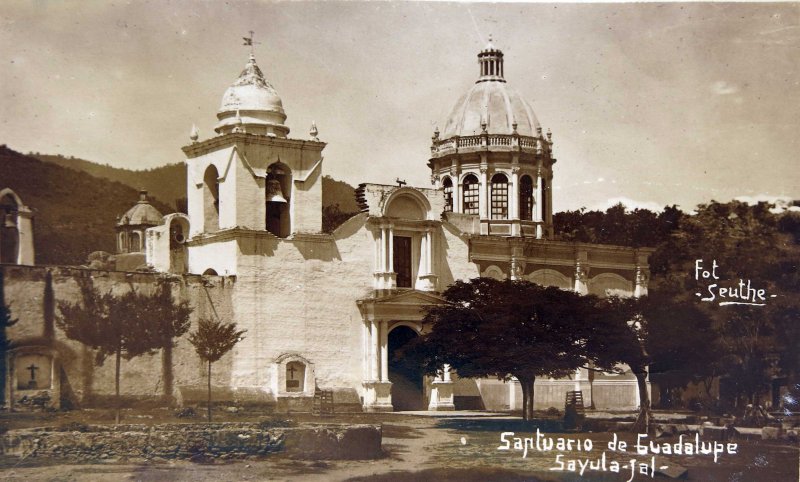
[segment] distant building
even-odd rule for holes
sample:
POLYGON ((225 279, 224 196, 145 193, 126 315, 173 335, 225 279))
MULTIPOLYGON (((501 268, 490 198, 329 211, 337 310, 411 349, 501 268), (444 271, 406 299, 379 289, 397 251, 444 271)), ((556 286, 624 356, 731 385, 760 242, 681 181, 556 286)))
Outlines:
MULTIPOLYGON (((544 133, 530 105, 506 84, 503 53, 490 43, 479 54, 479 78, 454 107, 443 128, 433 133, 430 160, 432 188, 363 183, 357 191, 361 211, 330 234, 321 233, 323 148, 315 125, 305 139, 290 138, 282 101, 251 56, 239 78, 224 93, 214 137, 202 141, 194 130, 191 143, 182 149, 186 155, 188 216, 173 214, 163 217, 143 199, 118 224, 119 251, 129 256, 142 256, 151 273, 48 272, 57 296, 76 296, 74 276, 91 276, 97 283, 119 289, 123 282, 143 290, 159 277, 173 281, 175 295, 191 300, 196 316, 219 317, 247 330, 246 338, 221 362, 214 382, 223 396, 274 403, 278 410, 307 410, 316 387, 333 390, 335 403, 344 408, 369 411, 420 409, 451 410, 455 408, 520 409, 522 394, 517 382, 461 379, 448 372, 431 379, 396 357, 396 350, 427 329, 421 321, 426 307, 441 302, 440 293, 456 280, 481 276, 522 279, 584 293, 636 296, 647 293, 649 250, 555 241, 552 222, 553 141, 550 132, 544 133)), ((637 384, 633 375, 594 374, 582 368, 569 378, 536 380, 535 408, 563 407, 566 391, 581 390, 586 404, 605 409, 631 409, 638 404, 637 384)), ((156 357, 132 361, 123 372, 134 383, 123 383, 132 396, 152 396, 165 391, 162 379, 174 380, 167 392, 187 402, 201 385, 202 367, 185 340, 180 340, 171 366, 160 366, 156 357)), ((98 367, 89 378, 80 367, 80 347, 55 335, 50 343, 64 345, 56 355, 63 367, 61 387, 68 381, 76 399, 86 399, 88 393, 109 393, 108 374, 98 367)), ((16 297, 25 290, 41 290, 46 281, 41 271, 6 271, 6 296, 17 314, 16 297)), ((26 326, 47 323, 34 304, 22 302, 26 326)))

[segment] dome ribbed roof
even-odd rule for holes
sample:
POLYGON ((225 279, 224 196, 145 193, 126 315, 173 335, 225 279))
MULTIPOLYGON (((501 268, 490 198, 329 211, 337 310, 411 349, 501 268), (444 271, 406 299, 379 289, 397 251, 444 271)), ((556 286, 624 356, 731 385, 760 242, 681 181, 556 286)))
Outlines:
POLYGON ((282 102, 275 89, 266 79, 263 73, 256 63, 255 58, 251 56, 240 76, 225 92, 222 98, 220 112, 234 112, 238 110, 263 110, 276 112, 284 114, 282 102))
POLYGON ((455 136, 466 136, 482 134, 484 122, 488 134, 513 134, 516 122, 516 132, 522 136, 539 137, 540 125, 530 104, 516 91, 508 87, 504 75, 504 66, 503 53, 493 45, 491 39, 485 48, 479 52, 480 77, 468 92, 464 94, 454 106, 447 120, 441 137, 445 139, 455 136))
POLYGON ((479 135, 482 131, 482 124, 485 120, 487 125, 486 129, 489 134, 505 134, 509 135, 513 133, 513 123, 517 124, 517 133, 522 136, 538 137, 537 131, 540 125, 530 105, 518 92, 508 88, 506 83, 497 81, 478 82, 465 94, 461 97, 452 110, 444 127, 442 138, 460 136, 479 135))
POLYGON ((275 90, 266 79, 263 73, 256 63, 255 57, 251 54, 248 62, 238 78, 225 92, 222 98, 221 107, 217 114, 219 121, 215 128, 216 132, 223 134, 234 132, 247 132, 253 134, 286 137, 290 130, 284 123, 287 117, 283 108, 282 101, 275 90))
POLYGON ((163 221, 163 215, 154 207, 148 201, 146 191, 140 191, 140 200, 121 217, 116 225, 121 226, 127 225, 136 226, 144 225, 148 226, 154 226, 161 225, 163 221))

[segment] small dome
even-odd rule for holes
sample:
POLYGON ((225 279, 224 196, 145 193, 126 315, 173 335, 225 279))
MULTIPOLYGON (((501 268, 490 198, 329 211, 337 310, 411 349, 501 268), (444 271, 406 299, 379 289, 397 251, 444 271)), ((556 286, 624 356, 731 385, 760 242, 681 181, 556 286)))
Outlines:
POLYGON ((522 136, 539 137, 538 131, 541 127, 529 103, 517 92, 507 87, 506 82, 492 81, 484 81, 475 84, 468 92, 461 97, 452 110, 445 125, 441 137, 445 139, 455 136, 466 136, 482 134, 482 122, 487 124, 486 129, 489 134, 504 134, 509 135, 513 133, 513 123, 517 124, 517 133, 522 136))
POLYGON ((147 198, 147 191, 140 191, 140 199, 137 204, 128 210, 118 221, 117 226, 124 226, 128 225, 133 226, 154 226, 161 225, 163 220, 163 215, 154 207, 150 204, 147 198))
POLYGON ((216 132, 220 133, 241 132, 249 132, 254 134, 269 135, 284 137, 288 134, 289 130, 284 124, 286 117, 281 100, 273 86, 268 82, 256 62, 255 57, 251 54, 250 58, 244 69, 237 80, 226 90, 222 98, 220 109, 217 115, 219 122, 215 128, 216 132))

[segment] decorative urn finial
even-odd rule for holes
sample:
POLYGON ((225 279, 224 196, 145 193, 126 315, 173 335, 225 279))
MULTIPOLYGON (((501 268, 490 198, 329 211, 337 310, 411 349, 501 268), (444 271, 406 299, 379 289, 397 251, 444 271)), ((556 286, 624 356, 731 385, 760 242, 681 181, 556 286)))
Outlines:
POLYGON ((318 142, 319 141, 318 134, 318 130, 314 120, 312 121, 309 133, 310 136, 312 141, 318 142))
POLYGON ((439 125, 435 126, 434 135, 433 133, 432 139, 435 141, 439 139, 440 133, 438 126, 439 125))
POLYGON ((547 133, 547 138, 548 142, 552 143, 552 133, 550 129, 551 128, 548 128, 547 133))
POLYGON ((195 124, 193 124, 190 133, 190 140, 194 143, 198 142, 199 136, 199 131, 195 124))

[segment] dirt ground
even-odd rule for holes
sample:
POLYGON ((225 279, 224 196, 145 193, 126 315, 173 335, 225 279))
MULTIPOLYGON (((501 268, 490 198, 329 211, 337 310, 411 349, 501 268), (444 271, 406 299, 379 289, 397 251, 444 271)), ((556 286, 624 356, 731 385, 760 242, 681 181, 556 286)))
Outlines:
MULTIPOLYGON (((255 459, 207 464, 168 460, 128 464, 124 460, 108 461, 102 464, 77 464, 54 460, 28 459, 7 456, 0 459, 0 480, 94 481, 144 481, 181 480, 225 482, 242 480, 353 481, 537 481, 596 480, 613 481, 643 480, 663 477, 658 474, 640 474, 638 463, 651 462, 650 456, 637 455, 633 445, 637 441, 633 434, 620 433, 617 439, 630 443, 627 453, 608 450, 608 443, 613 441, 613 433, 558 433, 555 421, 542 420, 526 423, 515 417, 497 414, 460 412, 431 416, 424 414, 359 414, 336 416, 331 422, 382 424, 385 458, 366 461, 323 461, 292 459, 281 455, 255 459), (527 454, 513 449, 513 437, 536 437, 537 427, 544 437, 591 440, 592 449, 570 450, 542 452, 530 447, 527 454), (619 473, 586 468, 584 475, 566 470, 569 459, 600 463, 604 451, 606 455, 605 466, 616 460, 621 468, 619 473), (515 432, 514 436, 507 435, 512 450, 498 450, 503 432, 515 432), (557 471, 556 455, 560 452, 565 471, 557 471), (630 458, 637 461, 633 475, 630 468, 630 458)), ((652 466, 675 470, 682 466, 688 470, 688 480, 737 482, 754 481, 782 482, 799 480, 800 455, 797 445, 775 442, 738 440, 737 454, 722 454, 716 464, 711 456, 657 456, 652 466)), ((65 421, 55 416, 50 422, 39 420, 39 425, 56 425, 65 421)), ((679 442, 676 437, 656 440, 659 444, 679 442)), ((224 419, 241 420, 245 415, 227 414, 224 419)), ((130 418, 143 421, 159 419, 138 416, 130 418)), ((34 419, 26 423, 18 421, 13 426, 34 424, 34 419)), ((294 419, 305 420, 308 415, 292 415, 294 419)))

